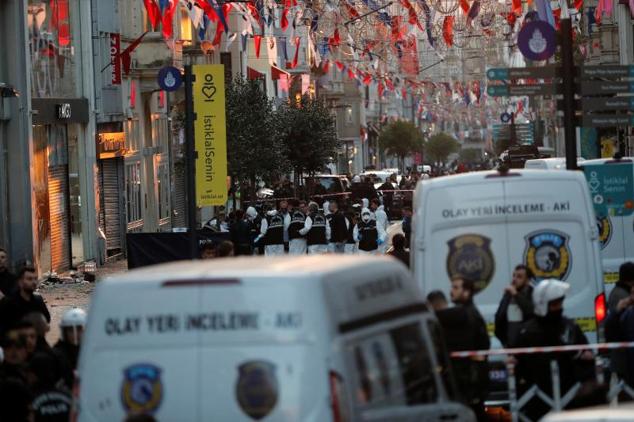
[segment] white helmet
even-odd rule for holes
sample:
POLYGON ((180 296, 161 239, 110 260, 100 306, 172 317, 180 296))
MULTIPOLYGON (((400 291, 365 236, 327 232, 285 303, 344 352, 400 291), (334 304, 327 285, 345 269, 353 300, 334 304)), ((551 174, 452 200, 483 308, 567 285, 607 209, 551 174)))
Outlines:
POLYGON ((255 208, 251 206, 249 206, 246 211, 246 214, 249 219, 252 220, 257 216, 257 212, 255 208))
POLYGON ((66 311, 63 315, 60 324, 60 328, 75 327, 79 326, 83 327, 86 325, 87 315, 83 309, 79 308, 73 308, 66 311))
POLYGON ((564 298, 570 286, 569 284, 556 279, 546 279, 539 282, 533 291, 534 312, 538 316, 545 317, 548 313, 548 305, 551 301, 564 298))
POLYGON ((352 183, 360 183, 361 181, 361 179, 359 175, 355 175, 352 180, 352 183))

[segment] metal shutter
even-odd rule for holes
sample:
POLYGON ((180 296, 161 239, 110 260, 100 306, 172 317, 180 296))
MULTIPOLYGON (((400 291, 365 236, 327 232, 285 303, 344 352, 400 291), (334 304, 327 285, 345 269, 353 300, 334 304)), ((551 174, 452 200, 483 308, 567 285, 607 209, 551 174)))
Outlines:
POLYGON ((122 248, 121 223, 121 194, 120 185, 121 183, 119 169, 121 159, 107 159, 101 161, 102 167, 101 177, 103 201, 102 204, 102 214, 101 221, 103 221, 106 238, 106 248, 108 257, 121 252, 122 248))
POLYGON ((50 241, 51 245, 51 262, 52 271, 59 273, 69 270, 71 265, 71 247, 69 217, 68 180, 67 165, 48 167, 48 181, 50 224, 51 237, 50 241))

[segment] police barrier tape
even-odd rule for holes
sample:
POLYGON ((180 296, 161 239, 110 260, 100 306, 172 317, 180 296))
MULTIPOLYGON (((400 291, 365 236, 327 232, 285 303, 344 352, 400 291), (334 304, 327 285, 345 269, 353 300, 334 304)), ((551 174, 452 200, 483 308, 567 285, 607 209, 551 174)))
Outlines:
MULTIPOLYGON (((526 389, 522 395, 518 397, 518 393, 515 372, 515 359, 507 359, 505 363, 508 375, 507 379, 509 399, 509 409, 512 422, 527 421, 532 420, 521 411, 532 399, 538 399, 547 405, 551 410, 562 411, 575 397, 582 386, 579 381, 567 391, 561 391, 559 367, 556 360, 551 360, 550 365, 552 396, 539 389, 537 385, 533 385, 526 389)), ((634 342, 612 342, 604 343, 558 346, 532 347, 465 351, 453 352, 449 355, 453 358, 468 358, 499 355, 525 355, 545 353, 555 353, 577 351, 577 352, 634 348, 634 342)), ((609 381, 609 388, 605 398, 607 402, 614 405, 621 399, 621 395, 629 396, 629 399, 634 399, 634 389, 623 380, 619 380, 617 375, 613 372, 609 381)), ((604 384, 604 359, 598 354, 594 356, 596 375, 596 381, 600 384, 604 384)))
POLYGON ((629 348, 634 347, 634 342, 612 342, 608 343, 601 343, 578 345, 553 346, 539 347, 509 348, 485 350, 463 351, 451 352, 450 357, 461 358, 482 356, 503 355, 530 354, 541 353, 563 352, 568 351, 583 351, 588 350, 611 349, 629 348))

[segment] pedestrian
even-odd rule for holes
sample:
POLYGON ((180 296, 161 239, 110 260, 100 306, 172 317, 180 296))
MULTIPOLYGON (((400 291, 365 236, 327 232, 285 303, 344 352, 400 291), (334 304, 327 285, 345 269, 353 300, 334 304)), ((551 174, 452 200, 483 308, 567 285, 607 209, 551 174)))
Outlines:
POLYGON ((5 296, 7 296, 14 292, 17 288, 16 278, 14 274, 10 271, 9 266, 8 252, 5 249, 0 247, 0 299, 5 296))
POLYGON ((48 309, 41 296, 35 293, 39 283, 38 282, 35 268, 31 266, 25 266, 18 272, 18 290, 0 300, 0 337, 12 325, 18 322, 26 315, 32 312, 39 312, 43 314, 47 322, 50 323, 50 314, 48 309))
POLYGON ((277 210, 273 209, 268 211, 265 216, 261 221, 260 234, 258 238, 256 238, 256 243, 261 239, 263 240, 265 247, 265 256, 280 256, 284 255, 284 218, 277 210))
POLYGON ((305 235, 300 234, 300 230, 304 228, 306 220, 306 201, 298 201, 287 219, 287 229, 289 240, 289 255, 305 255, 307 250, 307 244, 305 235))
MULTIPOLYGON (((612 318, 616 318, 616 315, 623 311, 623 309, 618 309, 618 305, 624 299, 628 298, 634 286, 634 262, 624 262, 619 268, 619 279, 608 297, 608 314, 612 314, 612 318)), ((610 369, 616 373, 620 378, 628 378, 628 371, 627 354, 630 349, 624 350, 615 349, 610 351, 610 369)), ((617 337, 621 337, 619 334, 617 337)), ((634 377, 631 379, 634 381, 634 377)))
POLYGON ((404 234, 406 247, 407 249, 411 249, 411 239, 412 217, 412 210, 410 206, 406 206, 402 208, 402 214, 403 218, 402 223, 402 230, 404 234))
MULTIPOLYGON (((634 287, 632 287, 628 296, 620 300, 614 309, 610 309, 605 324, 605 333, 607 342, 630 342, 634 341, 634 287)), ((617 353, 618 365, 616 369, 619 376, 628 386, 634 386, 634 349, 629 348, 622 350, 615 350, 622 353, 617 353)))
POLYGON ((235 213, 236 220, 230 227, 230 237, 234 245, 234 251, 236 256, 243 256, 241 255, 249 256, 253 254, 253 249, 252 245, 253 241, 251 237, 252 224, 245 216, 244 210, 238 209, 235 213))
POLYGON ((389 215, 391 211, 393 203, 393 198, 394 192, 396 181, 396 174, 393 174, 386 178, 385 182, 379 186, 378 190, 382 193, 383 204, 385 208, 385 212, 389 215))
POLYGON ((216 244, 212 241, 207 241, 201 246, 200 251, 200 255, 201 259, 205 260, 210 259, 214 259, 216 256, 217 249, 216 244))
POLYGON ((32 422, 30 405, 32 398, 31 392, 28 386, 27 363, 27 355, 25 343, 17 334, 4 336, 0 342, 4 355, 3 361, 0 365, 0 421, 32 422))
MULTIPOLYGON (((379 199, 375 198, 370 201, 370 210, 374 213, 374 217, 376 221, 377 227, 385 232, 387 231, 389 224, 388 216, 384 209, 384 206, 380 204, 379 199)), ((379 245, 379 253, 385 253, 387 246, 386 242, 379 245)))
POLYGON ((432 290, 427 296, 427 301, 429 305, 435 312, 447 309, 448 305, 447 299, 445 295, 442 291, 438 290, 432 290))
POLYGON ((54 345, 53 349, 61 368, 61 375, 67 387, 72 388, 74 377, 74 372, 77 368, 80 349, 87 318, 86 312, 80 308, 72 308, 64 312, 59 326, 60 330, 60 340, 54 345))
POLYGON ((331 233, 330 242, 333 246, 333 253, 343 254, 345 251, 345 247, 348 237, 349 229, 351 225, 350 222, 344 214, 339 208, 339 204, 335 201, 331 201, 329 205, 330 210, 329 219, 329 224, 331 233))
POLYGON ((263 254, 262 242, 263 244, 263 239, 260 235, 260 231, 262 218, 254 206, 249 206, 246 211, 247 218, 251 225, 251 243, 259 256, 263 254))
POLYGON ((398 233, 393 236, 392 241, 392 250, 387 254, 399 260, 406 266, 409 268, 410 260, 410 254, 405 248, 405 235, 398 233))
POLYGON ((220 258, 229 257, 233 257, 234 255, 234 243, 228 240, 225 240, 220 243, 217 249, 217 257, 220 258))
POLYGON ((288 225, 290 222, 290 215, 289 204, 287 200, 281 200, 279 204, 279 212, 283 218, 284 224, 283 238, 284 242, 284 250, 287 254, 289 250, 289 244, 288 225))
MULTIPOLYGON (((490 341, 485 322, 473 301, 475 289, 475 284, 473 280, 456 275, 451 281, 450 297, 456 308, 464 312, 460 324, 461 328, 453 345, 448 340, 448 348, 450 352, 464 350, 487 350, 490 346, 490 341)), ((488 365, 485 357, 474 357, 472 358, 456 358, 452 360, 459 388, 466 403, 471 407, 479 421, 486 421, 487 417, 484 408, 484 401, 488 392, 488 365)))
POLYGON ((306 236, 307 240, 307 248, 309 254, 316 254, 327 253, 328 241, 330 234, 330 228, 324 215, 319 210, 318 204, 314 202, 310 202, 308 206, 309 214, 306 218, 304 228, 301 229, 299 233, 306 236))
POLYGON ((533 317, 533 307, 532 296, 533 288, 531 283, 534 277, 532 271, 524 265, 517 265, 513 271, 511 284, 506 287, 504 294, 495 315, 495 334, 504 347, 509 347, 509 344, 515 344, 523 323, 527 321, 533 317))
POLYGON ((26 315, 21 321, 27 323, 35 329, 36 341, 35 352, 39 352, 52 353, 52 349, 46 340, 46 335, 50 330, 50 325, 46 320, 43 314, 39 312, 33 312, 26 315))
POLYGON ((355 242, 358 242, 358 247, 359 253, 366 254, 377 254, 379 246, 381 246, 385 241, 387 235, 380 225, 373 219, 371 211, 367 208, 363 208, 361 212, 361 220, 355 226, 353 234, 355 242))
MULTIPOLYGON (((563 314, 563 305, 566 293, 571 285, 555 279, 546 279, 537 284, 533 290, 534 317, 525 323, 520 331, 516 344, 511 344, 511 347, 538 347, 580 345, 587 344, 588 341, 581 329, 574 320, 566 318, 563 314)), ((524 391, 534 385, 547 395, 552 397, 553 389, 550 362, 554 360, 558 366, 561 396, 566 395, 576 382, 582 382, 594 377, 594 358, 590 350, 581 352, 567 352, 526 354, 518 355, 517 360, 516 372, 518 381, 518 390, 521 395, 524 391)), ((538 420, 551 409, 539 398, 533 398, 525 407, 525 413, 533 420, 538 420)))

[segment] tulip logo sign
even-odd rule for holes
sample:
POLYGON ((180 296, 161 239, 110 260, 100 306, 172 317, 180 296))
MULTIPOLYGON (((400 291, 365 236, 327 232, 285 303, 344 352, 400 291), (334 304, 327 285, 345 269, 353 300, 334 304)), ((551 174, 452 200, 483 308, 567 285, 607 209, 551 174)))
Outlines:
POLYGON ((551 57, 554 53, 556 49, 556 36, 554 28, 548 23, 543 21, 533 21, 525 25, 520 31, 518 35, 518 46, 523 56, 530 60, 537 61, 545 60, 551 57))
POLYGON ((193 72, 195 79, 193 86, 193 100, 196 119, 194 127, 196 157, 196 201, 198 206, 224 205, 227 200, 227 164, 225 102, 224 65, 194 65, 193 72))

